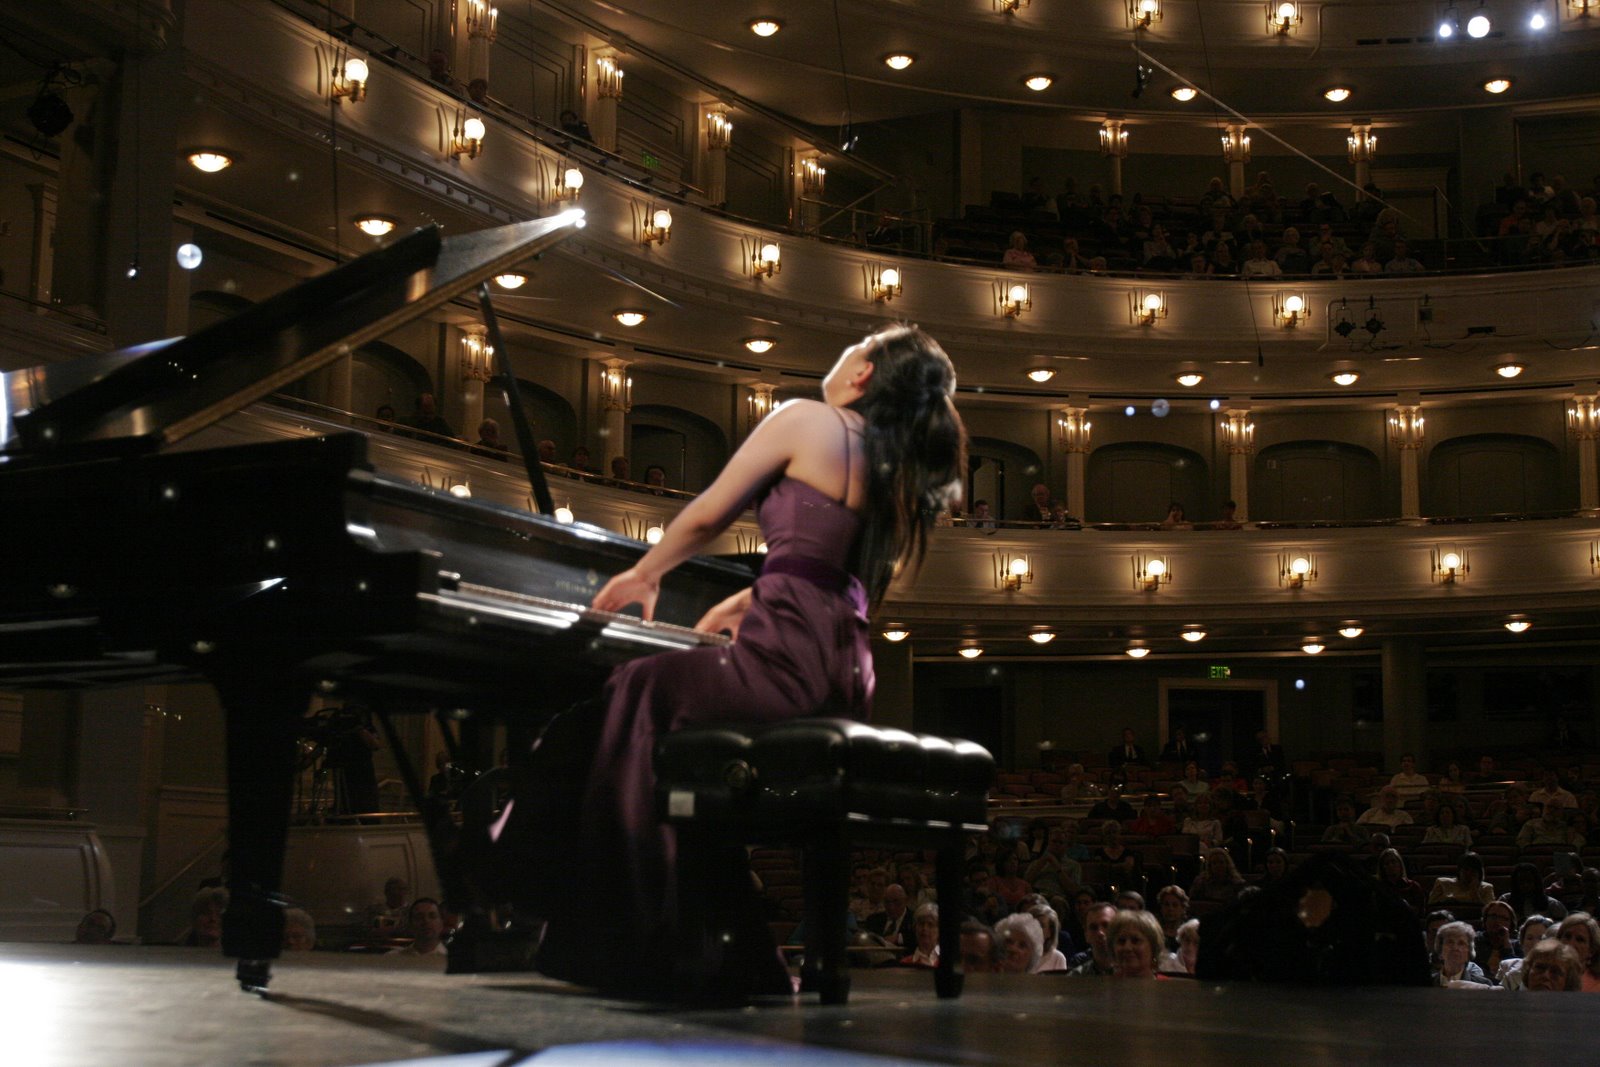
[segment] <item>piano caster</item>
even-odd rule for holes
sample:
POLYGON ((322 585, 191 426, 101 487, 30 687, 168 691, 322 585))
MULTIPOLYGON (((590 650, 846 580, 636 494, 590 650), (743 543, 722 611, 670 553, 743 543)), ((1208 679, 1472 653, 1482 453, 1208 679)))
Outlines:
POLYGON ((240 959, 237 964, 236 975, 242 990, 246 992, 264 992, 270 981, 271 975, 271 959, 240 959))

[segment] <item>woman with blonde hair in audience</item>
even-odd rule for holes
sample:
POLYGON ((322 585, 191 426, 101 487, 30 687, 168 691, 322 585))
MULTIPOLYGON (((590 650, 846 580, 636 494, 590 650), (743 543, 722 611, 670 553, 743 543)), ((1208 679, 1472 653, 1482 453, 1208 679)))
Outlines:
POLYGON ((1205 853, 1204 867, 1190 888, 1189 894, 1191 901, 1206 901, 1216 903, 1231 903, 1245 883, 1227 849, 1214 846, 1205 853))
POLYGON ((1582 991, 1585 972, 1582 962, 1572 948, 1553 939, 1545 939, 1530 949, 1524 960, 1525 981, 1522 987, 1530 991, 1582 991))
POLYGON ((1107 939, 1114 961, 1113 976, 1117 978, 1141 978, 1146 979, 1159 977, 1158 968, 1166 953, 1160 924, 1149 911, 1120 910, 1116 913, 1107 930, 1107 939))
POLYGON ((1195 973, 1200 942, 1200 928, 1201 924, 1199 919, 1189 919, 1180 926, 1177 932, 1178 947, 1176 951, 1177 958, 1184 968, 1185 972, 1191 975, 1195 973))
POLYGON ((1013 913, 1000 919, 994 926, 994 933, 1001 946, 1001 972, 1006 973, 1028 974, 1033 972, 1040 962, 1044 953, 1044 932, 1039 922, 1031 914, 1013 913))
POLYGON ((1587 913, 1574 911, 1555 926, 1554 937, 1560 942, 1570 947, 1576 954, 1582 967, 1581 988, 1583 992, 1600 992, 1600 923, 1587 913))
POLYGON ((1424 895, 1420 884, 1408 877, 1404 860, 1398 851, 1392 848, 1386 848, 1379 854, 1377 866, 1378 875, 1377 880, 1396 894, 1415 913, 1420 915, 1424 906, 1424 895))
POLYGON ((1068 970, 1066 957, 1059 948, 1060 926, 1059 918, 1055 910, 1047 904, 1034 904, 1025 911, 1038 922, 1043 934, 1043 952, 1036 964, 1031 968, 1030 973, 1044 973, 1068 970))
POLYGON ((1454 983, 1468 983, 1478 985, 1491 985, 1490 981, 1479 966, 1471 958, 1474 935, 1473 927, 1465 922, 1455 921, 1446 924, 1437 931, 1432 945, 1435 964, 1434 977, 1436 985, 1448 987, 1454 983))
POLYGON ((1193 807, 1190 815, 1182 821, 1180 832, 1197 836, 1202 850, 1219 844, 1225 839, 1221 822, 1213 816, 1213 804, 1209 794, 1201 793, 1193 798, 1193 807))
POLYGON ((1523 988, 1524 978, 1522 971, 1525 956, 1538 944, 1545 939, 1550 928, 1554 926, 1554 921, 1544 915, 1529 915, 1519 928, 1518 941, 1519 949, 1523 955, 1502 960, 1495 974, 1495 980, 1503 989, 1514 990, 1523 988))

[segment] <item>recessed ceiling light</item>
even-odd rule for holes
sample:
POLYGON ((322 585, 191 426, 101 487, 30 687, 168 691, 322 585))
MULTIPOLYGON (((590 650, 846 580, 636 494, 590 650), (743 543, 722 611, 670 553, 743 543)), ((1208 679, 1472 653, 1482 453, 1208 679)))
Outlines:
POLYGON ((898 71, 906 69, 916 61, 916 57, 908 53, 893 53, 883 57, 883 62, 892 69, 898 71))
POLYGON ((1331 373, 1329 377, 1334 383, 1343 386, 1348 386, 1353 384, 1360 379, 1360 373, 1353 370, 1343 370, 1331 373))
POLYGON ((1205 629, 1196 626, 1192 626, 1184 629, 1181 633, 1182 639, 1187 642, 1194 643, 1201 641, 1206 637, 1207 633, 1205 629))
POLYGON ((1531 622, 1524 617, 1514 616, 1504 623, 1505 628, 1512 633, 1519 634, 1524 632, 1531 628, 1531 622))
POLYGON ((1470 18, 1467 24, 1467 34, 1474 39, 1481 39, 1485 37, 1491 32, 1492 26, 1491 20, 1487 13, 1480 7, 1479 11, 1470 18))
POLYGON ((1302 651, 1309 655, 1314 655, 1319 654, 1324 650, 1324 646, 1318 638, 1308 638, 1301 645, 1302 651))
POLYGON ((515 272, 508 272, 496 276, 494 280, 499 287, 509 290, 514 290, 526 284, 528 279, 526 275, 515 272))
POLYGON ((1054 377, 1056 373, 1055 369, 1048 367, 1036 367, 1027 371, 1027 375, 1029 379, 1037 383, 1042 383, 1050 380, 1054 377))
POLYGON ((1047 89, 1053 84, 1054 80, 1052 75, 1040 73, 1024 77, 1024 85, 1029 89, 1035 92, 1041 92, 1047 89))
POLYGON ((613 312, 613 318, 622 325, 628 327, 634 327, 643 323, 647 317, 647 313, 633 309, 621 309, 613 312))
POLYGON ((1180 102, 1188 102, 1194 99, 1198 95, 1196 89, 1191 86, 1179 86, 1174 88, 1170 91, 1170 95, 1176 100, 1180 102))
POLYGON ((1204 379, 1203 373, 1192 371, 1175 374, 1175 379, 1180 385, 1191 388, 1201 383, 1204 379))
POLYGON ((970 659, 974 659, 982 655, 984 651, 982 647, 976 644, 969 644, 958 649, 958 654, 964 658, 970 659))
POLYGON ((1353 622, 1342 625, 1338 631, 1340 635, 1348 639, 1353 639, 1360 636, 1364 633, 1364 627, 1353 622))
POLYGON ((755 354, 762 354, 771 350, 777 343, 776 339, 765 337, 752 337, 746 339, 742 342, 745 348, 755 354))
POLYGON ((380 237, 388 234, 396 228, 397 221, 390 217, 379 215, 371 215, 358 218, 354 221, 357 228, 369 236, 380 237))
POLYGON ((1526 369, 1524 364, 1516 362, 1509 362, 1498 365, 1495 369, 1497 374, 1501 377, 1507 379, 1511 379, 1517 377, 1526 369))
POLYGON ((1325 90, 1323 94, 1328 101, 1336 103, 1341 103, 1348 99, 1352 94, 1351 88, 1341 86, 1335 86, 1325 90))
POLYGON ((781 30, 783 24, 780 20, 764 17, 751 20, 748 25, 751 31, 758 36, 764 38, 771 37, 781 30))
POLYGON ((187 158, 189 163, 197 169, 205 173, 216 173, 232 165, 233 159, 230 155, 216 150, 197 150, 189 154, 187 158))
POLYGON ((1495 78, 1487 81, 1483 84, 1483 88, 1489 93, 1497 95, 1505 92, 1511 87, 1512 83, 1510 79, 1504 78, 1495 78))
POLYGON ((1150 651, 1148 647, 1141 645, 1132 645, 1125 649, 1125 654, 1132 658, 1140 659, 1148 655, 1150 651))
POLYGON ((1046 629, 1039 629, 1029 633, 1029 639, 1033 642, 1040 645, 1047 644, 1054 640, 1056 635, 1053 631, 1046 629))
POLYGON ((884 639, 892 643, 903 641, 910 636, 910 630, 902 625, 898 624, 891 624, 882 631, 882 635, 884 639))

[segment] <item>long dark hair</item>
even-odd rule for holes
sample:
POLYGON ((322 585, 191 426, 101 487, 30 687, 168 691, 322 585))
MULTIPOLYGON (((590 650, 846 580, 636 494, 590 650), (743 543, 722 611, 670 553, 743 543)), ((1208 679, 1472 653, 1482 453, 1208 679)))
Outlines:
POLYGON ((966 432, 952 401, 956 382, 954 365, 938 343, 914 325, 895 325, 870 336, 867 359, 875 366, 863 396, 851 406, 864 417, 868 480, 862 530, 857 546, 854 570, 864 583, 870 603, 876 607, 901 568, 917 568, 925 557, 927 532, 936 514, 960 500, 966 469, 966 432))

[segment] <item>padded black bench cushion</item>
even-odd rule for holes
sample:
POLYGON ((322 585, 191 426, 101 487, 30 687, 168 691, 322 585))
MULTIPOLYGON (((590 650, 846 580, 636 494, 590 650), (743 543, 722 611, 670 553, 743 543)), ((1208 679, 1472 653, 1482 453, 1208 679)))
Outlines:
POLYGON ((659 809, 673 823, 704 822, 734 829, 759 830, 842 822, 868 822, 980 831, 985 828, 987 791, 996 774, 993 757, 980 745, 874 726, 846 719, 805 718, 774 723, 732 724, 687 728, 659 740, 655 756, 659 809))

